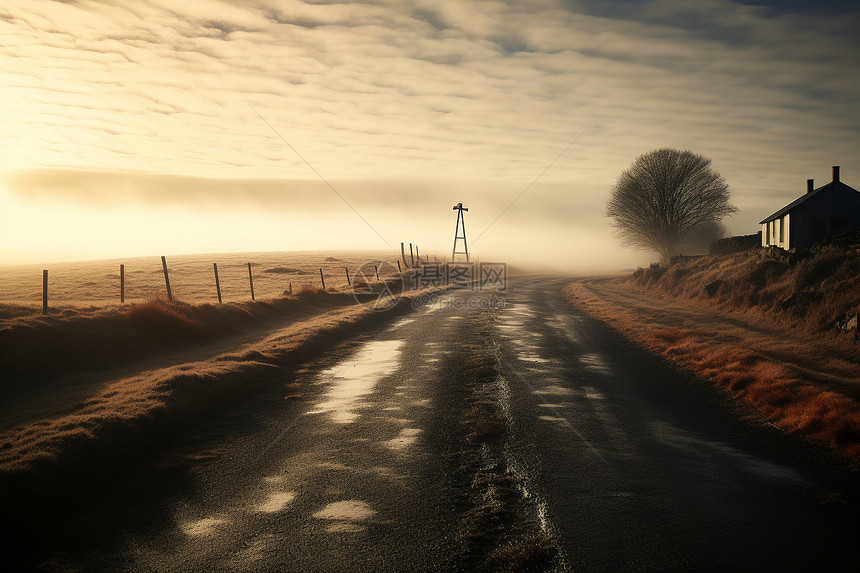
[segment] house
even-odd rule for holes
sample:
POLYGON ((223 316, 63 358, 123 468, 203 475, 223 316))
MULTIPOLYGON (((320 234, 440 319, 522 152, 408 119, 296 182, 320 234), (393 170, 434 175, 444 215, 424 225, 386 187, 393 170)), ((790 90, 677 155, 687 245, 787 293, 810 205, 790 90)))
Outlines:
POLYGON ((812 179, 807 180, 807 193, 760 222, 762 227, 761 240, 762 246, 776 246, 785 249, 807 245, 829 236, 850 231, 860 231, 860 192, 840 181, 840 166, 833 166, 833 181, 816 189, 812 179))

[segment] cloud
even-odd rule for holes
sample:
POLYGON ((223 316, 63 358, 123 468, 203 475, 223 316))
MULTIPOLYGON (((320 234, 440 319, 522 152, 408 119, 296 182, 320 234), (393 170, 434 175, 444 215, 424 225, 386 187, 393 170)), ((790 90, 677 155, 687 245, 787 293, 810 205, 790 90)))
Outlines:
POLYGON ((596 125, 547 172, 536 191, 542 200, 517 206, 506 218, 529 213, 558 225, 585 212, 600 220, 603 196, 620 171, 642 152, 666 145, 692 149, 709 156, 731 184, 742 213, 728 224, 731 231, 748 232, 766 205, 787 203, 808 178, 843 163, 847 179, 860 152, 860 81, 854 73, 859 12, 851 6, 811 12, 795 2, 791 10, 722 0, 617 2, 533 0, 515 3, 487 0, 339 3, 254 0, 227 3, 217 0, 37 3, 12 0, 0 8, 0 65, 4 72, 2 165, 19 193, 73 197, 95 206, 125 201, 193 203, 209 210, 236 200, 259 209, 312 209, 308 196, 331 210, 340 208, 312 171, 257 115, 258 111, 324 178, 338 182, 363 208, 386 210, 451 201, 449 190, 470 191, 485 213, 502 209, 484 198, 517 194, 600 113, 596 125), (567 189, 589 189, 586 203, 573 205, 567 189))

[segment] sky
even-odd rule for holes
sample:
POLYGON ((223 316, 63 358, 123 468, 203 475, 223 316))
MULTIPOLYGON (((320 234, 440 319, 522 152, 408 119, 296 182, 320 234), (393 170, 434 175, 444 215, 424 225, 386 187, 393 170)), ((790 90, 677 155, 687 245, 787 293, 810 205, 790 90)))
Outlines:
POLYGON ((485 260, 530 261, 572 271, 612 270, 646 264, 657 256, 620 247, 603 213, 613 182, 641 154, 664 146, 707 155, 729 184, 738 213, 723 222, 731 234, 755 233, 758 221, 804 193, 808 177, 826 184, 833 165, 841 165, 844 182, 860 188, 860 10, 855 2, 689 0, 436 0, 347 2, 251 0, 3 1, 0 19, 0 265, 168 254, 256 251, 366 249, 399 251, 400 241, 418 243, 423 253, 451 254, 457 203, 464 202, 470 250, 485 260))

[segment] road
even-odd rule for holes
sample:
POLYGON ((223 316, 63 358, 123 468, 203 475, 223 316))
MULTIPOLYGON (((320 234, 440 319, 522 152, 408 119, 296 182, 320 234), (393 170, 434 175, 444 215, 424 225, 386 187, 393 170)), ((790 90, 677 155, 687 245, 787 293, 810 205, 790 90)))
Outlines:
POLYGON ((181 437, 162 456, 143 458, 135 473, 123 476, 72 515, 44 525, 39 538, 27 544, 22 567, 68 571, 456 571, 522 569, 530 558, 535 570, 586 571, 601 570, 856 570, 858 563, 857 479, 828 454, 751 418, 703 382, 676 371, 570 306, 562 295, 563 277, 513 278, 503 293, 453 291, 428 305, 333 349, 326 357, 284 374, 282 382, 181 437))

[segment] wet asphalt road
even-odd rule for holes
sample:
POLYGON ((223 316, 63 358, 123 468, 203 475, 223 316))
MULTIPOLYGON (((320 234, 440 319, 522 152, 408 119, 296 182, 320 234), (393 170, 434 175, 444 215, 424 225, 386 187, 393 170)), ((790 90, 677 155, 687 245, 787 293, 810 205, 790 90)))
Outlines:
POLYGON ((502 375, 510 389, 512 434, 509 447, 525 483, 545 505, 548 524, 556 536, 568 570, 733 570, 762 571, 857 570, 860 565, 857 477, 838 469, 841 465, 795 438, 788 438, 773 428, 746 421, 708 384, 686 377, 632 346, 600 324, 572 309, 559 293, 561 282, 539 280, 527 283, 507 294, 508 307, 496 317, 499 326, 498 351, 502 375))
POLYGON ((856 480, 828 456, 771 428, 744 420, 711 388, 667 367, 568 305, 561 292, 566 280, 555 278, 513 279, 500 308, 452 308, 454 300, 472 296, 458 291, 334 350, 326 359, 285 374, 282 384, 241 404, 178 441, 169 454, 149 461, 49 534, 33 560, 47 570, 106 571, 468 571, 476 564, 463 559, 456 536, 463 510, 461 483, 452 476, 452 458, 462 447, 461 416, 465 387, 463 338, 477 326, 496 361, 498 398, 506 427, 504 449, 507 465, 559 551, 561 570, 857 570, 859 552, 854 547, 858 538, 856 480))

